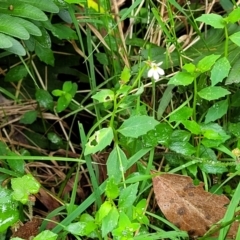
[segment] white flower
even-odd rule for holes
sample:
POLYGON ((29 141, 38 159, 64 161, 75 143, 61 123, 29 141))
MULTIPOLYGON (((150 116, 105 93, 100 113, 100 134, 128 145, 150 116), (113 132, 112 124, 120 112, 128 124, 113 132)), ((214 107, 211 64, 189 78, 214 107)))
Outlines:
POLYGON ((157 64, 153 62, 148 62, 148 63, 150 67, 149 71, 148 72, 148 76, 149 78, 153 78, 155 80, 159 80, 160 76, 163 76, 165 73, 163 69, 159 67, 163 62, 161 62, 157 64))

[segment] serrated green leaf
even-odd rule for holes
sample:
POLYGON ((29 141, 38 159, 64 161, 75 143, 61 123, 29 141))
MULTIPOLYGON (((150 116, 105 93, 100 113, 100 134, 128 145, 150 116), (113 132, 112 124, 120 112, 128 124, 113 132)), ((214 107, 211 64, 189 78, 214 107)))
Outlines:
POLYGON ((181 86, 179 85, 185 86, 190 85, 194 80, 194 76, 191 74, 187 72, 180 72, 178 73, 172 77, 170 79, 168 83, 168 85, 172 84, 176 86, 181 86))
POLYGON ((121 73, 120 79, 122 83, 127 83, 129 80, 131 76, 131 73, 129 68, 125 66, 122 72, 121 73))
POLYGON ((209 108, 205 117, 205 123, 213 122, 218 119, 219 119, 225 115, 227 113, 228 109, 228 100, 221 100, 223 101, 216 102, 213 106, 209 108))
POLYGON ((225 84, 228 85, 228 84, 239 83, 240 81, 240 59, 237 59, 233 66, 232 67, 228 76, 225 84))
POLYGON ((28 32, 25 27, 18 23, 18 20, 13 17, 10 16, 5 14, 0 14, 0 20, 1 18, 0 25, 0 32, 3 33, 4 33, 17 38, 26 40, 29 39, 30 36, 28 32))
POLYGON ((193 109, 185 106, 175 111, 170 115, 169 122, 175 122, 173 121, 177 122, 188 119, 188 118, 192 116, 193 110, 193 109))
POLYGON ((121 148, 118 147, 120 146, 116 146, 110 154, 107 160, 107 173, 110 179, 113 178, 116 183, 119 183, 124 173, 125 173, 126 169, 128 163, 126 155, 121 148))
POLYGON ((0 48, 8 48, 12 46, 12 43, 9 39, 10 37, 4 34, 0 33, 0 48))
POLYGON ((240 30, 239 32, 235 32, 235 33, 229 36, 229 39, 238 46, 240 46, 240 30))
POLYGON ((49 230, 44 230, 46 231, 43 231, 37 235, 37 236, 32 239, 34 240, 56 240, 58 237, 58 235, 54 233, 49 230))
POLYGON ((101 223, 104 217, 108 215, 112 208, 113 207, 110 201, 105 201, 100 207, 97 213, 96 220, 97 222, 101 223))
POLYGON ((211 71, 211 78, 210 76, 211 82, 211 86, 215 86, 217 83, 222 82, 223 79, 228 76, 229 72, 231 68, 231 66, 227 58, 223 57, 216 61, 216 62, 211 71))
POLYGON ((29 111, 25 113, 24 114, 21 118, 19 122, 23 124, 32 124, 37 118, 37 113, 38 115, 37 111, 33 110, 31 111, 29 111))
POLYGON ((4 80, 10 82, 17 82, 21 80, 28 75, 28 72, 25 66, 24 65, 20 65, 15 67, 14 67, 10 69, 10 70, 6 75, 4 80))
POLYGON ((201 130, 200 125, 193 120, 189 121, 191 120, 185 120, 181 121, 181 122, 187 130, 188 130, 193 134, 200 134, 201 130))
POLYGON ((208 56, 207 56, 200 60, 197 65, 197 71, 201 72, 202 73, 203 73, 210 70, 216 61, 220 56, 221 55, 217 55, 213 54, 208 56))
POLYGON ((188 156, 193 154, 197 151, 196 150, 193 145, 192 145, 188 142, 174 142, 170 144, 169 148, 173 151, 177 153, 183 154, 184 155, 188 155, 188 156))
POLYGON ((133 116, 123 122, 123 123, 118 130, 121 134, 127 137, 131 137, 136 138, 147 133, 149 131, 155 128, 155 126, 159 124, 160 123, 153 118, 148 116, 133 116))
POLYGON ((88 142, 85 147, 85 150, 84 155, 87 155, 95 153, 102 150, 112 142, 113 138, 113 132, 111 127, 107 128, 103 128, 98 131, 97 131, 90 137, 88 142))
POLYGON ((201 126, 201 130, 203 134, 204 137, 211 140, 215 140, 215 141, 219 140, 223 143, 224 142, 228 139, 230 138, 230 136, 226 134, 226 132, 222 129, 221 125, 220 127, 217 123, 208 123, 206 124, 202 124, 201 126))
POLYGON ((112 207, 108 214, 108 215, 103 218, 101 227, 102 237, 104 238, 109 233, 117 226, 119 217, 119 213, 116 207, 112 207))
POLYGON ((40 185, 32 176, 28 174, 29 175, 24 175, 23 177, 19 178, 13 178, 11 179, 11 183, 13 191, 13 196, 12 194, 13 199, 14 199, 21 202, 22 204, 26 204, 29 201, 28 198, 30 194, 34 194, 38 193, 39 189, 40 189, 40 185))
POLYGON ((139 183, 134 183, 136 184, 132 184, 127 187, 123 189, 122 190, 119 197, 118 207, 123 209, 127 209, 128 207, 132 206, 135 200, 136 200, 136 196, 138 191, 138 187, 139 183))
POLYGON ((240 122, 236 123, 229 123, 228 128, 228 129, 231 133, 232 134, 238 138, 240 138, 240 122))
POLYGON ((9 3, 1 3, 1 7, 0 12, 4 14, 26 18, 38 21, 45 21, 48 19, 45 13, 38 8, 33 6, 29 4, 24 3, 21 1, 11 1, 13 8, 11 11, 9 8, 9 3))
POLYGON ((173 142, 177 142, 181 141, 183 142, 187 142, 189 141, 191 137, 191 133, 185 130, 174 130, 172 134, 170 139, 172 143, 173 142))
POLYGON ((160 144, 166 146, 168 146, 172 132, 173 132, 172 128, 166 123, 161 123, 157 125, 154 130, 151 130, 141 138, 145 147, 154 147, 160 144))
POLYGON ((201 90, 198 94, 200 97, 209 101, 218 99, 225 96, 230 94, 231 93, 227 90, 221 87, 215 86, 211 86, 206 88, 205 88, 201 90))
POLYGON ((54 105, 53 100, 53 98, 49 92, 45 90, 41 89, 37 89, 36 92, 35 96, 38 103, 39 103, 40 107, 43 107, 48 110, 52 110, 54 105))
POLYGON ((59 8, 58 7, 54 2, 55 1, 49 0, 21 0, 21 2, 24 2, 34 6, 37 8, 42 10, 43 11, 53 13, 57 13, 59 12, 59 8))
POLYGON ((84 236, 84 230, 86 227, 87 223, 85 222, 74 222, 76 223, 72 223, 65 227, 65 230, 74 235, 79 236, 84 236))
POLYGON ((212 14, 201 14, 203 15, 199 17, 195 20, 198 21, 204 22, 204 23, 209 25, 215 28, 220 28, 220 29, 225 27, 225 23, 223 17, 221 15, 217 14, 216 14, 210 13, 212 14))
POLYGON ((233 10, 228 16, 228 17, 225 18, 225 21, 232 23, 234 23, 240 20, 240 8, 237 8, 233 10))
POLYGON ((45 48, 38 44, 36 44, 35 48, 35 52, 37 56, 38 56, 40 60, 49 65, 54 66, 54 62, 55 60, 54 55, 52 50, 48 48, 45 48))

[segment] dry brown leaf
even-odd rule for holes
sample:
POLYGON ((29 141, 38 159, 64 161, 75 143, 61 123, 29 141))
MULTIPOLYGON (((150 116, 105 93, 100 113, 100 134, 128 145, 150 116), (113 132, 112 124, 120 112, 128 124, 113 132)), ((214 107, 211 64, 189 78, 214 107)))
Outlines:
MULTIPOLYGON (((157 202, 161 210, 167 219, 172 223, 182 230, 187 231, 191 237, 203 236, 209 229, 212 225, 216 223, 224 217, 226 210, 226 206, 229 202, 229 199, 223 195, 217 195, 206 192, 203 188, 203 183, 197 186, 194 185, 190 177, 174 174, 163 174, 153 178, 153 187, 157 202)), ((235 236, 238 228, 236 223, 232 225, 228 237, 235 236)))

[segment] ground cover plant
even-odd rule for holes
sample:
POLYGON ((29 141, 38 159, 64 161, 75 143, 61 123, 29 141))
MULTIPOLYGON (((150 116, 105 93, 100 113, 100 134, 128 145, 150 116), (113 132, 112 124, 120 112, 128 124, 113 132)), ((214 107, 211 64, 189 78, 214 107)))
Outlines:
POLYGON ((0 239, 33 239, 37 240, 72 239, 117 239, 121 240, 136 239, 240 239, 239 221, 240 217, 240 160, 240 95, 239 82, 240 26, 240 8, 235 1, 189 1, 175 0, 161 1, 135 0, 131 1, 105 0, 40 0, 0 0, 0 104, 1 108, 0 139, 0 239))

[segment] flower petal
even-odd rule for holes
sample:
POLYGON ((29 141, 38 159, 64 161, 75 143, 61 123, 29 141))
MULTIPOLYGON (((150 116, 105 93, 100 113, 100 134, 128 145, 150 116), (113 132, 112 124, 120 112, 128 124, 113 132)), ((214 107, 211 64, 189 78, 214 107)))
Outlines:
POLYGON ((157 68, 157 71, 160 76, 166 75, 165 74, 165 73, 163 69, 159 68, 157 68))
POLYGON ((154 79, 157 80, 159 79, 159 73, 156 71, 154 71, 153 76, 154 79))
POLYGON ((156 64, 158 66, 162 65, 163 62, 158 62, 160 63, 156 64))
POLYGON ((148 77, 151 78, 154 74, 155 71, 151 68, 148 72, 148 77))

